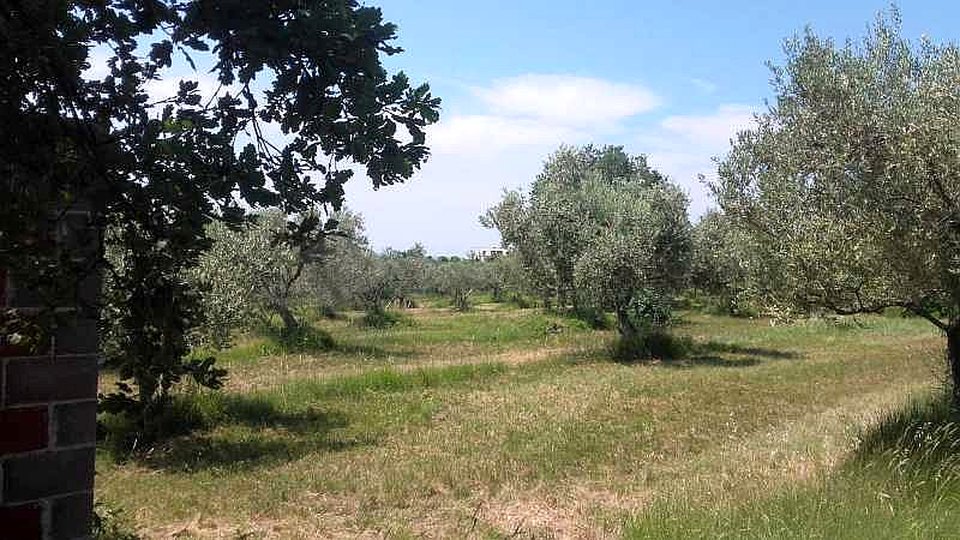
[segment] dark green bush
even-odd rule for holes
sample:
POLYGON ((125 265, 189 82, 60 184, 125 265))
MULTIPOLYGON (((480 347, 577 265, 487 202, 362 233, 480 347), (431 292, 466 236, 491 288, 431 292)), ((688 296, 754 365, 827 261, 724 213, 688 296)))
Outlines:
POLYGON ((140 540, 140 536, 131 531, 132 527, 127 520, 121 511, 115 508, 98 501, 95 505, 93 519, 92 534, 94 540, 140 540))
POLYGON ((358 324, 363 327, 374 328, 387 328, 401 324, 406 324, 410 323, 409 318, 401 314, 394 311, 382 310, 368 310, 362 317, 357 320, 358 324))
POLYGON ((614 321, 609 314, 602 310, 594 307, 580 307, 572 313, 573 317, 578 320, 583 321, 590 329, 597 330, 607 330, 613 328, 614 321))
POLYGON ((105 449, 118 461, 123 461, 137 452, 146 451, 153 446, 156 442, 188 433, 204 425, 204 416, 196 401, 178 396, 169 396, 163 406, 143 424, 139 419, 127 414, 112 412, 100 412, 97 428, 100 446, 105 449))
POLYGON ((329 333, 312 325, 304 323, 289 329, 273 320, 269 320, 260 325, 255 331, 268 340, 261 351, 262 355, 276 355, 294 352, 314 352, 330 350, 335 347, 335 342, 329 333))
POLYGON ((676 337, 667 332, 666 328, 657 328, 627 336, 620 335, 612 345, 611 356, 616 360, 622 362, 629 362, 654 359, 661 360, 677 360, 687 357, 690 353, 692 346, 690 339, 676 337))

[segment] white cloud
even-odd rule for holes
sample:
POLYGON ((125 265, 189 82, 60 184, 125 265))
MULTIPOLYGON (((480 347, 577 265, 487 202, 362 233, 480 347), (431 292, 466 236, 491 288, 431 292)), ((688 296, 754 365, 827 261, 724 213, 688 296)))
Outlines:
POLYGON ((574 144, 588 141, 592 135, 618 129, 622 121, 653 109, 659 104, 659 99, 650 91, 640 86, 566 75, 528 74, 495 81, 487 87, 472 87, 473 94, 478 97, 484 110, 476 114, 455 114, 443 117, 439 124, 430 129, 429 140, 434 154, 488 154, 506 149, 514 151, 519 147, 544 146, 556 146, 562 143, 574 144))
POLYGON ((729 141, 737 132, 750 126, 753 122, 754 108, 742 105, 722 105, 714 112, 704 115, 680 115, 668 117, 661 122, 662 128, 688 142, 714 148, 725 147, 729 141))
POLYGON ((447 118, 429 131, 428 140, 434 154, 486 154, 510 148, 548 145, 552 145, 579 140, 584 135, 576 129, 539 120, 490 115, 460 115, 447 118))
POLYGON ((87 69, 83 71, 82 75, 85 79, 96 80, 106 77, 110 72, 108 61, 111 57, 111 53, 109 49, 104 46, 98 46, 90 49, 88 53, 87 61, 89 65, 87 69))
POLYGON ((422 241, 431 253, 464 254, 470 248, 496 244, 499 240, 497 232, 483 229, 476 219, 483 211, 499 201, 503 189, 527 186, 539 171, 545 158, 561 144, 581 144, 609 139, 611 133, 623 133, 625 121, 653 109, 661 102, 652 92, 640 86, 574 76, 530 74, 496 81, 484 87, 474 87, 471 94, 479 99, 471 114, 444 114, 440 123, 429 128, 427 141, 433 156, 420 173, 405 185, 374 192, 360 177, 347 185, 348 205, 364 214, 370 238, 376 248, 405 247, 416 241, 422 241))
POLYGON ((641 86, 607 81, 598 79, 565 75, 528 74, 496 81, 488 88, 474 88, 475 94, 483 100, 494 114, 537 119, 559 125, 586 126, 602 123, 616 122, 655 109, 660 103, 660 99, 651 91, 641 86))
POLYGON ((402 185, 384 187, 378 191, 371 190, 367 179, 360 175, 346 185, 348 206, 364 215, 369 238, 377 250, 387 247, 406 248, 419 240, 432 254, 465 255, 470 248, 498 245, 498 232, 482 228, 478 220, 479 215, 499 201, 504 188, 518 188, 527 185, 541 169, 542 161, 554 146, 535 147, 527 146, 499 154, 435 154, 416 176, 402 185))
POLYGON ((712 204, 706 186, 698 179, 701 175, 708 180, 716 179, 716 164, 713 159, 723 157, 728 150, 730 141, 740 131, 750 128, 753 124, 753 115, 757 109, 749 106, 728 104, 720 106, 714 111, 706 114, 670 116, 662 120, 656 129, 640 135, 636 140, 637 150, 647 154, 651 165, 667 175, 686 190, 691 199, 690 213, 693 218, 700 217, 712 204))
POLYGON ((633 118, 654 108, 659 100, 642 87, 568 76, 527 75, 493 82, 486 87, 473 89, 481 107, 470 114, 446 114, 438 125, 429 128, 427 142, 434 155, 421 172, 404 185, 374 192, 361 176, 347 184, 347 203, 366 217, 368 235, 376 248, 409 246, 416 241, 423 242, 430 253, 463 254, 469 249, 498 243, 498 233, 480 227, 476 217, 500 199, 503 188, 527 187, 542 167, 543 160, 560 144, 623 143, 631 153, 646 153, 652 166, 671 177, 691 198, 690 215, 696 219, 711 205, 706 188, 698 181, 698 175, 714 176, 716 167, 711 158, 726 154, 730 137, 751 124, 753 107, 729 104, 701 114, 673 115, 651 122, 633 118))

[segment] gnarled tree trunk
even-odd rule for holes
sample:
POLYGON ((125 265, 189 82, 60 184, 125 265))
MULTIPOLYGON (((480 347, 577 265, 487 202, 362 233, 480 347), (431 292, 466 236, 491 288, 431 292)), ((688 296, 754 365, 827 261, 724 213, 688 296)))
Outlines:
POLYGON ((278 306, 277 310, 280 316, 284 326, 283 330, 286 336, 292 335, 299 328, 299 323, 288 306, 285 303, 278 306))
POLYGON ((629 315, 628 307, 625 306, 616 308, 617 323, 618 331, 622 340, 629 341, 638 335, 639 331, 634 322, 629 315))

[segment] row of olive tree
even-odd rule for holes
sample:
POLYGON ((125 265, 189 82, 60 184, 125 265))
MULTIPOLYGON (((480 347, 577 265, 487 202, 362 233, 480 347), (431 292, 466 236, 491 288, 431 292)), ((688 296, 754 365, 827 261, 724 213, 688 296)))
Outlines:
POLYGON ((500 263, 486 263, 456 258, 435 258, 427 255, 424 247, 419 244, 405 250, 387 249, 378 254, 371 249, 362 235, 354 233, 339 242, 339 247, 307 272, 307 286, 301 291, 303 299, 308 303, 320 302, 321 307, 329 312, 345 309, 361 309, 374 316, 383 314, 386 309, 391 307, 400 309, 417 307, 417 296, 434 294, 449 297, 455 309, 464 310, 469 308, 472 295, 478 292, 490 292, 494 294, 505 289, 499 276, 500 263))
POLYGON ((505 261, 481 262, 456 258, 432 258, 419 243, 406 250, 387 249, 379 254, 371 249, 365 236, 362 217, 347 210, 332 215, 323 234, 308 243, 292 241, 286 224, 313 218, 311 213, 299 218, 274 211, 260 213, 242 226, 231 227, 215 222, 207 231, 213 242, 200 258, 197 265, 186 272, 187 279, 199 293, 203 323, 190 329, 196 343, 219 349, 229 345, 233 331, 271 325, 276 316, 282 323, 281 336, 297 336, 304 326, 301 314, 306 309, 315 309, 327 315, 334 315, 341 310, 361 310, 367 313, 366 321, 377 324, 389 323, 386 309, 416 307, 416 295, 431 294, 447 296, 456 310, 468 310, 475 292, 490 292, 496 300, 507 298, 507 292, 516 290, 513 279, 505 270, 511 268, 505 261))

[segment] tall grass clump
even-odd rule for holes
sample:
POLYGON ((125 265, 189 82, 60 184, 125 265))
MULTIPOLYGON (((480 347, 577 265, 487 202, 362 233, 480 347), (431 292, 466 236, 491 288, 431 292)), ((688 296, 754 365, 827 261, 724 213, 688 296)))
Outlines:
POLYGON ((863 435, 850 465, 880 478, 891 491, 917 495, 924 494, 938 499, 947 496, 957 497, 960 493, 960 412, 951 404, 949 396, 945 392, 912 403, 907 407, 889 414, 872 430, 863 435))
POLYGON ((960 528, 960 415, 943 393, 915 402, 882 418, 876 426, 863 434, 851 457, 834 472, 746 502, 732 501, 698 507, 673 501, 657 504, 625 527, 625 538, 730 538, 773 539, 838 538, 862 539, 883 538, 955 538, 960 528))

